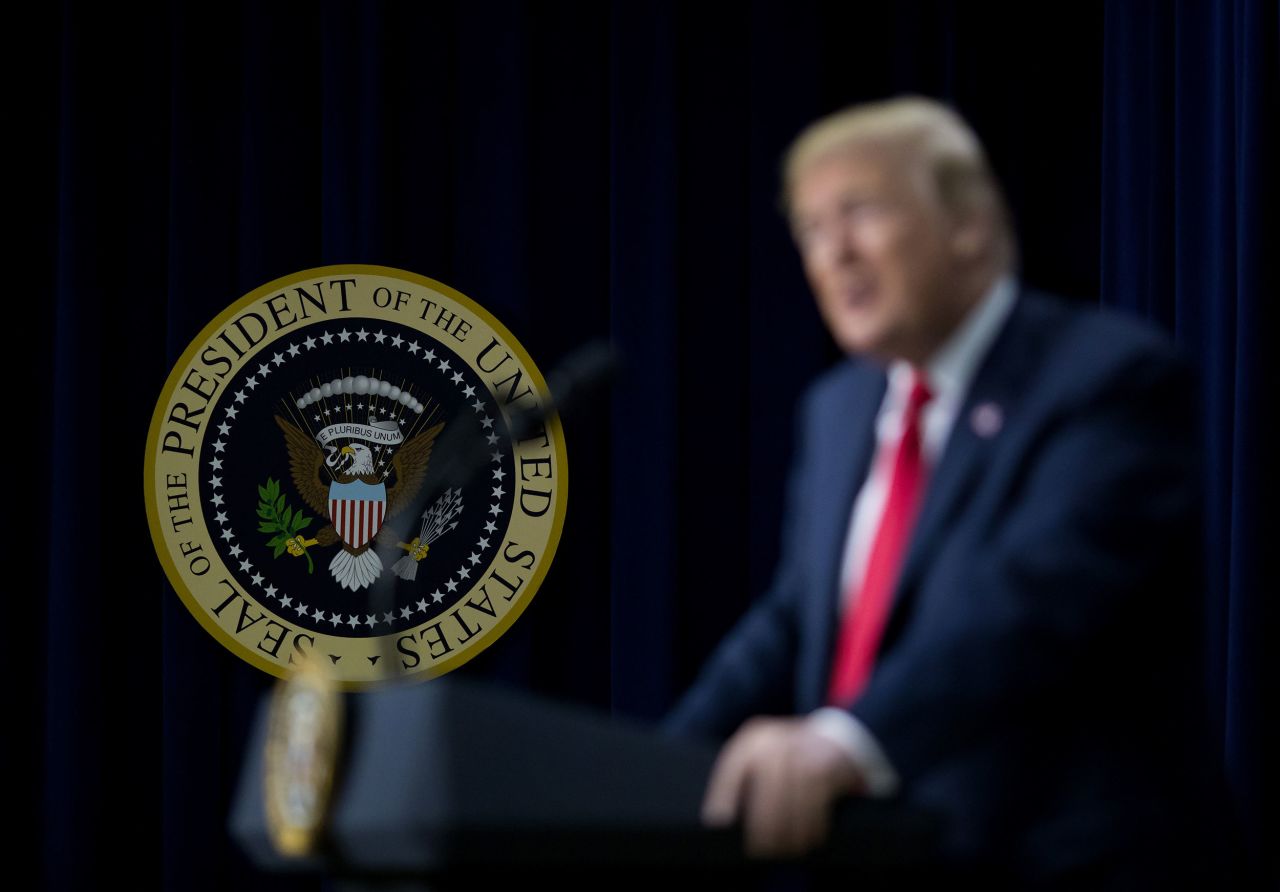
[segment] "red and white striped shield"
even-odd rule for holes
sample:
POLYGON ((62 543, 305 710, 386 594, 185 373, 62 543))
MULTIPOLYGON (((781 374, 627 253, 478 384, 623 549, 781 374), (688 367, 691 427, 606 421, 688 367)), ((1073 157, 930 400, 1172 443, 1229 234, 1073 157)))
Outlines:
POLYGON ((384 484, 370 485, 359 480, 343 484, 331 482, 329 493, 329 516, 339 537, 352 548, 360 548, 370 541, 381 528, 385 516, 386 504, 386 488, 384 484))

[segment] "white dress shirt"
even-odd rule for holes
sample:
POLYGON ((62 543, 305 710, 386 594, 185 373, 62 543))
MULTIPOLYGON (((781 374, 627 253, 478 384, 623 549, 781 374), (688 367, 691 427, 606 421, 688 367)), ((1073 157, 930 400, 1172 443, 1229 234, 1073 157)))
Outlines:
MULTIPOLYGON (((921 411, 921 448, 928 467, 935 467, 978 368, 1012 310, 1017 288, 1010 277, 1001 277, 925 365, 925 374, 933 397, 921 411)), ((887 388, 876 419, 876 451, 868 477, 854 500, 845 546, 841 572, 842 612, 850 609, 857 596, 857 581, 862 579, 888 494, 895 450, 902 433, 904 411, 911 388, 912 368, 906 361, 896 361, 889 366, 887 388)), ((895 793, 900 782, 891 763, 869 730, 845 709, 826 707, 811 713, 810 721, 817 730, 842 746, 867 777, 869 795, 886 796, 895 793)))

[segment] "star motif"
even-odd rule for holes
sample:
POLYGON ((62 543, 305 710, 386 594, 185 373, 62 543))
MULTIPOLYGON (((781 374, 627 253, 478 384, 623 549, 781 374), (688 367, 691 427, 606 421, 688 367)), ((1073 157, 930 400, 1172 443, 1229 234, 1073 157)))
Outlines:
POLYGON ((407 350, 416 356, 417 352, 422 349, 420 345, 416 342, 411 342, 407 348, 407 350))
POLYGON ((401 619, 408 619, 412 613, 408 606, 401 608, 401 619))
POLYGON ((331 613, 329 621, 332 624, 337 625, 342 623, 342 619, 341 614, 337 613, 331 613))
POLYGON ((252 568, 252 564, 246 559, 241 561, 239 565, 242 571, 248 573, 252 568))
POLYGON ((255 376, 252 376, 245 380, 245 384, 251 391, 255 389, 258 383, 255 376))
POLYGON ((425 611, 427 608, 427 604, 425 599, 421 599, 415 606, 418 611, 425 611))
POLYGON ((341 342, 346 343, 350 341, 351 333, 344 327, 340 332, 339 330, 338 336, 341 342))
POLYGON ((393 346, 400 347, 404 342, 404 338, 396 334, 391 340, 393 346))
POLYGON ((445 584, 450 593, 454 592, 459 584, 451 579, 445 584))
POLYGON ((453 383, 458 384, 462 382, 463 378, 460 372, 455 372, 451 378, 453 383))
POLYGON ((313 349, 316 343, 316 339, 314 337, 308 336, 308 338, 303 342, 305 347, 309 350, 313 349))
POLYGON ((497 498, 501 498, 505 494, 505 490, 500 486, 495 486, 492 490, 493 497, 497 498))
POLYGON ((260 364, 258 374, 264 377, 270 373, 271 369, 268 363, 260 364))
POLYGON ((501 513, 501 509, 499 504, 493 504, 488 512, 492 515, 497 516, 501 513))
POLYGON ((349 616, 347 623, 350 627, 354 628, 357 624, 359 620, 357 616, 351 615, 353 616, 349 616))
POLYGON ((218 424, 218 429, 220 434, 224 436, 230 433, 230 426, 224 422, 218 424))
POLYGON ((438 367, 439 367, 440 371, 448 371, 451 366, 447 360, 441 360, 438 367))
POLYGON ((491 460, 495 462, 501 462, 501 454, 498 450, 491 453, 491 460))
POLYGON ((233 544, 229 551, 229 552, 232 557, 238 557, 242 552, 242 550, 238 544, 233 544))
POLYGON ((218 512, 215 516, 215 521, 220 524, 224 524, 228 521, 227 515, 223 512, 218 512))
POLYGON ((326 331, 321 335, 321 340, 326 346, 332 343, 333 339, 333 335, 326 331))
POLYGON ((247 398, 247 396, 242 389, 235 394, 234 398, 237 403, 243 404, 247 398))
POLYGON ((315 608, 313 614, 313 618, 317 620, 323 621, 324 617, 324 613, 319 608, 315 608))
POLYGON ((220 453, 224 451, 226 445, 221 439, 214 441, 213 446, 215 451, 220 453))
POLYGON ((486 429, 492 429, 493 425, 493 419, 489 417, 484 417, 481 421, 482 426, 486 429))
POLYGON ((371 628, 373 627, 376 621, 375 617, 372 615, 367 615, 364 621, 365 625, 371 628))
POLYGON ((491 446, 496 444, 500 438, 497 434, 491 433, 486 438, 487 443, 491 446))
POLYGON ((289 346, 288 352, 291 357, 296 357, 300 353, 300 349, 296 343, 289 346))
POLYGON ((492 475, 494 479, 501 480, 506 476, 505 472, 500 467, 494 470, 492 475))
POLYGON ((461 579, 468 579, 472 569, 464 567, 459 569, 458 574, 461 579))
POLYGON ((273 355, 271 362, 278 367, 283 364, 285 360, 281 353, 277 353, 273 355))
POLYGON ((222 460, 215 457, 211 461, 211 468, 214 470, 220 470, 222 465, 222 460))
POLYGON ((468 558, 469 562, 474 565, 480 561, 480 554, 472 553, 468 558))
POLYGON ((444 596, 442 592, 437 589, 432 595, 433 602, 437 603, 441 602, 444 596))
POLYGON ((383 331, 379 330, 374 336, 375 340, 380 345, 387 337, 383 331))
POLYGON ((217 476, 213 476, 210 481, 211 488, 219 488, 221 485, 221 478, 217 476))
POLYGON ((221 535, 224 540, 230 541, 234 536, 233 532, 230 528, 226 528, 222 531, 221 535))
POLYGON ((227 417, 228 417, 234 420, 238 413, 238 409, 233 406, 228 406, 227 411, 227 417))
POLYGON ((260 586, 263 581, 263 577, 259 574, 255 573, 251 578, 251 581, 256 585, 260 586))
POLYGON ((273 585, 269 585, 264 589, 264 593, 269 597, 275 597, 277 590, 273 585))
POLYGON ((477 412, 483 410, 484 405, 482 401, 477 397, 471 404, 477 412))
POLYGON ((435 362, 436 356, 433 350, 428 349, 424 352, 423 357, 425 361, 431 362, 435 362))
POLYGON ((478 547, 482 549, 487 549, 490 544, 490 539, 486 538, 479 539, 478 547))
POLYGON ((388 612, 383 614, 382 623, 391 624, 394 617, 392 613, 388 612))
POLYGON ((215 506, 221 506, 224 501, 223 497, 219 494, 215 493, 211 499, 211 503, 215 506))
POLYGON ((362 328, 355 333, 359 342, 363 342, 367 341, 369 333, 362 328))
POLYGON ((291 605, 293 600, 290 596, 286 596, 281 599, 281 603, 282 607, 287 607, 291 605))
POLYGON ((313 416, 313 417, 316 422, 319 422, 321 419, 321 415, 317 414, 313 416))
POLYGON ((399 425, 404 425, 406 421, 402 418, 397 420, 399 425))
POLYGON ((330 409, 326 407, 322 410, 324 415, 328 417, 331 413, 330 409))
POLYGON ((464 396, 468 398, 474 396, 475 392, 474 386, 468 385, 463 389, 464 396))
POLYGON ((491 533, 496 532, 496 525, 492 520, 487 521, 484 527, 485 531, 491 533))

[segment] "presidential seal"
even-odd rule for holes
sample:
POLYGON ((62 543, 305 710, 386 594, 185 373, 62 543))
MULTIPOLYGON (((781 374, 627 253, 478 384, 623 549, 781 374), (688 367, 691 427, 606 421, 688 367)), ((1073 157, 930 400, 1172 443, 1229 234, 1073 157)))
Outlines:
POLYGON ((239 299, 201 332, 177 361, 156 407, 148 436, 145 472, 147 510, 156 551, 173 586, 196 619, 234 654, 281 678, 306 658, 317 659, 344 687, 355 688, 387 678, 429 678, 456 668, 494 641, 523 612, 547 572, 562 529, 566 496, 565 446, 558 420, 540 421, 549 399, 542 376, 517 340, 484 308, 439 282, 404 271, 372 266, 336 266, 307 270, 272 282, 239 299))

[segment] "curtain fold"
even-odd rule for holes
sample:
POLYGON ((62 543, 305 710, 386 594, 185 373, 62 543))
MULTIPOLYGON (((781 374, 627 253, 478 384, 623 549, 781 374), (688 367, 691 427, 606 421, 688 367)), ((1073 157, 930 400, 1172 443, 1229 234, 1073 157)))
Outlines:
POLYGON ((1212 3, 1109 3, 1104 34, 1106 82, 1103 158, 1102 300, 1155 320, 1171 333, 1198 368, 1206 466, 1205 488, 1208 585, 1205 622, 1214 723, 1235 803, 1254 852, 1262 852, 1263 803, 1275 775, 1262 756, 1280 744, 1265 728, 1268 678, 1274 678, 1275 664, 1264 656, 1267 638, 1276 634, 1276 611, 1264 595, 1262 560, 1264 479, 1263 402, 1268 372, 1261 340, 1272 332, 1270 306, 1276 293, 1276 261, 1268 247, 1277 243, 1275 158, 1280 157, 1276 3, 1226 0, 1212 3))

